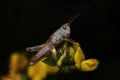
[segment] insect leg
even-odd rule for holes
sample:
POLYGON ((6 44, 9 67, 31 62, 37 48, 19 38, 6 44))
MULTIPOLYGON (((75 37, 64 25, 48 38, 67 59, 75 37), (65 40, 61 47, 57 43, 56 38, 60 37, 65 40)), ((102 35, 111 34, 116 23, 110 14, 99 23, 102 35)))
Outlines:
POLYGON ((26 48, 27 51, 32 52, 36 52, 40 50, 45 44, 40 45, 36 46, 26 48))
POLYGON ((67 41, 73 44, 74 42, 74 40, 69 38, 63 38, 60 40, 67 41))
POLYGON ((45 47, 43 48, 36 53, 36 54, 32 59, 29 64, 32 65, 36 64, 36 63, 45 57, 49 55, 50 49, 48 45, 45 45, 47 46, 43 46, 45 47))

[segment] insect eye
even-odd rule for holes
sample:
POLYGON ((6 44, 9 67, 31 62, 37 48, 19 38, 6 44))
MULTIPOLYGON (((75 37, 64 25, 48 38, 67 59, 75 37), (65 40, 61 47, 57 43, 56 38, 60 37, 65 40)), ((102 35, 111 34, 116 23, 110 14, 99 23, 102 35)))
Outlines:
POLYGON ((63 26, 63 29, 66 29, 66 26, 63 26))

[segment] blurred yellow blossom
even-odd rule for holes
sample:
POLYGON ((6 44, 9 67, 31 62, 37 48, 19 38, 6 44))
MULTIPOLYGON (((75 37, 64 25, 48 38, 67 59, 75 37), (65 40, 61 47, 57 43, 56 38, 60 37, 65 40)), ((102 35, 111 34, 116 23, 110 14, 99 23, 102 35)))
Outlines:
POLYGON ((56 66, 52 66, 48 65, 41 61, 38 62, 38 63, 33 66, 29 66, 28 69, 28 76, 33 80, 43 80, 47 75, 48 74, 54 74, 58 72, 59 68, 56 66))
POLYGON ((26 59, 28 58, 24 57, 26 56, 17 52, 13 52, 10 57, 9 67, 9 71, 7 75, 3 76, 2 76, 1 80, 25 80, 25 77, 21 74, 21 70, 25 69, 25 68, 27 65, 28 60, 26 59))

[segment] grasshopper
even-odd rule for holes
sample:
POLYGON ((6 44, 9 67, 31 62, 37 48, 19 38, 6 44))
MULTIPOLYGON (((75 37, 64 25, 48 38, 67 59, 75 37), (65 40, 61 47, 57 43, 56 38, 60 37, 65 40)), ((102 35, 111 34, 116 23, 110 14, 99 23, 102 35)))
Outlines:
POLYGON ((69 41, 67 42, 73 43, 74 41, 68 37, 70 37, 70 31, 71 33, 70 29, 70 25, 73 21, 78 15, 74 16, 76 17, 72 17, 74 18, 72 19, 68 22, 64 24, 52 34, 49 38, 44 44, 32 47, 30 47, 26 48, 27 51, 32 52, 37 52, 37 53, 33 58, 29 65, 34 65, 40 60, 44 57, 47 56, 52 53, 52 49, 55 47, 57 47, 60 43, 64 41, 69 41))

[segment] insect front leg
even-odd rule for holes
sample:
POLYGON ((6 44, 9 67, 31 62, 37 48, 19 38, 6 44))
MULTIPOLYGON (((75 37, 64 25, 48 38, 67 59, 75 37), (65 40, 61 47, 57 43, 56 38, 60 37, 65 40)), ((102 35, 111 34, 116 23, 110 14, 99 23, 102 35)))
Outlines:
POLYGON ((67 41, 73 44, 74 42, 74 40, 69 38, 64 37, 60 39, 63 41, 67 41))
POLYGON ((35 47, 30 47, 26 48, 27 51, 32 52, 37 52, 46 44, 41 44, 43 45, 33 46, 35 47))

